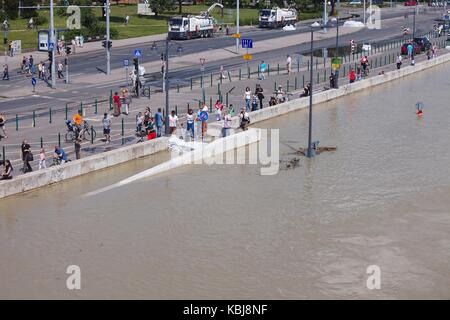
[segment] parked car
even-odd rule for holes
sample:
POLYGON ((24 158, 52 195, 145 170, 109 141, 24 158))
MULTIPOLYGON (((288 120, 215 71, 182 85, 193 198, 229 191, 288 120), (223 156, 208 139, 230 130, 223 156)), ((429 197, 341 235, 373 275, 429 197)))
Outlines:
MULTIPOLYGON (((406 55, 408 54, 408 50, 407 48, 409 44, 410 43, 406 43, 402 45, 401 49, 401 53, 402 55, 406 55)), ((414 53, 415 55, 420 54, 422 50, 421 50, 420 46, 416 43, 413 43, 414 53)))
POLYGON ((417 5, 417 1, 413 0, 409 0, 404 2, 404 6, 415 6, 417 5))
POLYGON ((372 50, 372 48, 370 44, 363 44, 361 50, 367 52, 371 52, 372 50))
POLYGON ((362 1, 360 0, 349 0, 348 4, 351 5, 361 5, 362 3, 362 1))
POLYGON ((414 38, 413 41, 414 43, 418 44, 421 50, 421 51, 425 51, 431 48, 432 44, 431 43, 427 37, 417 37, 419 38, 414 38))

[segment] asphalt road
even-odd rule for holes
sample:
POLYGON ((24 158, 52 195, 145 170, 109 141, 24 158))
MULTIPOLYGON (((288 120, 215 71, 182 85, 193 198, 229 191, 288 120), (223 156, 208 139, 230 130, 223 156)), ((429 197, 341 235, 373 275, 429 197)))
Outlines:
MULTIPOLYGON (((116 89, 120 83, 116 82, 106 86, 102 84, 85 86, 69 86, 66 92, 55 92, 44 97, 40 96, 29 96, 7 101, 0 101, 0 111, 26 107, 35 108, 48 104, 51 100, 65 102, 78 101, 80 96, 96 96, 100 93, 104 95, 111 89, 116 89)), ((358 43, 367 42, 378 42, 390 39, 402 38, 401 32, 404 25, 409 26, 412 30, 412 14, 408 14, 410 18, 399 21, 383 21, 398 17, 403 17, 405 12, 397 9, 392 12, 387 11, 382 13, 382 28, 378 30, 364 29, 355 33, 338 37, 340 44, 348 44, 352 38, 358 43)), ((99 73, 105 69, 105 55, 103 50, 72 56, 70 63, 72 76, 81 76, 99 73)), ((202 52, 232 46, 236 40, 232 38, 223 38, 198 39, 187 41, 175 41, 170 48, 170 56, 176 56, 178 46, 182 46, 183 50, 182 55, 202 52)), ((111 59, 111 69, 122 68, 123 59, 131 59, 135 48, 143 49, 144 54, 139 60, 144 63, 160 60, 160 54, 163 49, 163 43, 158 43, 158 50, 151 50, 151 43, 143 43, 130 46, 118 48, 113 47, 111 59)), ((261 60, 268 60, 286 56, 286 54, 304 54, 310 52, 310 43, 304 43, 297 46, 280 48, 265 52, 253 54, 255 63, 261 60)), ((252 38, 254 42, 279 38, 286 35, 286 31, 280 30, 256 29, 244 33, 245 37, 252 38)), ((239 55, 234 58, 212 62, 205 64, 205 73, 216 72, 222 64, 226 69, 230 69, 241 66, 245 66, 246 62, 239 55)), ((416 17, 416 33, 430 31, 438 14, 421 14, 416 17)), ((181 80, 200 75, 197 67, 190 67, 181 69, 170 70, 170 78, 181 80)), ((335 47, 336 38, 331 38, 314 42, 316 49, 335 47)), ((9 85, 21 85, 30 87, 29 80, 20 76, 12 77, 9 85)), ((309 24, 300 24, 297 30, 289 32, 289 34, 299 34, 309 32, 309 24)), ((2 87, 0 91, 6 89, 2 87)))

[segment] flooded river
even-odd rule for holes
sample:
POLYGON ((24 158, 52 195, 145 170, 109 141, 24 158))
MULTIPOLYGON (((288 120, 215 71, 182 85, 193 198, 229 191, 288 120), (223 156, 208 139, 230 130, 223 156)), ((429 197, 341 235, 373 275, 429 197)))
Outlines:
MULTIPOLYGON (((244 298, 279 299, 342 298, 347 299, 450 298, 450 147, 449 64, 439 69, 434 69, 315 107, 313 136, 324 146, 337 146, 337 151, 320 154, 312 160, 302 158, 298 168, 282 171, 272 176, 260 176, 259 165, 198 165, 185 167, 88 198, 81 198, 82 194, 110 184, 168 159, 167 152, 18 196, 0 200, 0 298, 62 298, 239 299, 244 298), (81 290, 67 290, 66 267, 77 264, 81 270, 81 290), (377 265, 381 272, 380 289, 370 290, 366 287, 367 267, 377 265), (419 120, 415 114, 415 104, 418 100, 424 103, 424 117, 419 120)), ((256 125, 267 128, 280 128, 281 160, 293 158, 290 147, 306 147, 308 113, 305 109, 256 125)))

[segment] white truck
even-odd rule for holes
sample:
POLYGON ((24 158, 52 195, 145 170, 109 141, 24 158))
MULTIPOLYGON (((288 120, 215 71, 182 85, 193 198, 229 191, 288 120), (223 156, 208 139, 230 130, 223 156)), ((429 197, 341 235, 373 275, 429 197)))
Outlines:
POLYGON ((296 9, 292 8, 281 8, 275 7, 271 9, 261 9, 259 16, 259 28, 278 28, 283 27, 287 25, 294 25, 298 20, 298 14, 296 9))
POLYGON ((169 31, 168 33, 169 39, 183 39, 202 38, 213 37, 217 23, 215 19, 211 15, 210 17, 210 13, 217 5, 223 9, 223 5, 218 3, 214 3, 206 12, 203 12, 196 16, 191 15, 183 16, 177 16, 170 18, 169 23, 169 31))

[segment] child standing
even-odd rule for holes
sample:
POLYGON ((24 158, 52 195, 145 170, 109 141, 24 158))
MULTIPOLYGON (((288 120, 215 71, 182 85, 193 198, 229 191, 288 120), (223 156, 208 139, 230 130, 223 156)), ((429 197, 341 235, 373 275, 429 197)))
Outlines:
POLYGON ((41 148, 39 156, 39 170, 41 170, 43 168, 47 168, 46 163, 46 159, 45 150, 42 148, 41 148))

